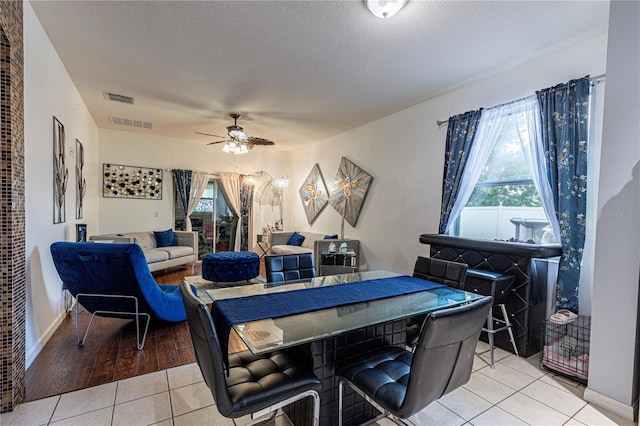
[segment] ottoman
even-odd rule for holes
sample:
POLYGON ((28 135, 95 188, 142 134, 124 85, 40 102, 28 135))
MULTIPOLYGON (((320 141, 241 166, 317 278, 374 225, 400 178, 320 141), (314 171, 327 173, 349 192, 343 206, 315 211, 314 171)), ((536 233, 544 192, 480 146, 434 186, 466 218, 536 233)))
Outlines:
POLYGON ((217 282, 226 282, 247 281, 259 275, 260 262, 260 258, 257 253, 246 251, 222 251, 224 252, 211 253, 204 256, 202 260, 202 277, 207 280, 217 282))

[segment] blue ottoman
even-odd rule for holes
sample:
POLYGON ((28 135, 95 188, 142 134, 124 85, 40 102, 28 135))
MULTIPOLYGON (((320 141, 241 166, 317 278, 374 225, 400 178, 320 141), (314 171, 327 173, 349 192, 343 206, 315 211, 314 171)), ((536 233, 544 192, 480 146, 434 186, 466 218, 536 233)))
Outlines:
POLYGON ((224 252, 211 253, 204 256, 202 262, 202 277, 206 280, 217 282, 233 282, 246 280, 247 281, 259 275, 260 262, 260 258, 257 253, 246 251, 222 251, 224 252))

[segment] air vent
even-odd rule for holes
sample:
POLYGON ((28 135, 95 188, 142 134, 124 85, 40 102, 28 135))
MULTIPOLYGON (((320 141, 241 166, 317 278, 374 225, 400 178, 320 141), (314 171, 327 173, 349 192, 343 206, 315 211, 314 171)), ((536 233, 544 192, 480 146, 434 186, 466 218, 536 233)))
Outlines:
POLYGON ((144 121, 124 118, 109 116, 110 122, 115 125, 119 125, 139 128, 148 129, 152 129, 152 123, 144 121))
POLYGON ((103 92, 104 97, 105 99, 110 101, 128 104, 133 105, 135 102, 134 98, 129 96, 123 95, 107 92, 103 92))

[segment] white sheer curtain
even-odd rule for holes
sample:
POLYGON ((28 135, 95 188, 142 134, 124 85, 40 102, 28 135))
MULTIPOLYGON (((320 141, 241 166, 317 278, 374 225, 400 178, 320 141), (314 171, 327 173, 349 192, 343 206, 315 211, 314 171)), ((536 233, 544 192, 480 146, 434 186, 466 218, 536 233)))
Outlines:
POLYGON ((229 207, 238 218, 237 228, 235 234, 236 236, 234 244, 234 251, 240 251, 241 240, 240 236, 241 234, 242 218, 240 209, 241 181, 240 175, 235 173, 220 173, 220 179, 227 197, 227 202, 229 207))
POLYGON ((209 179, 209 174, 201 172, 192 172, 191 179, 191 184, 185 222, 187 232, 188 231, 192 231, 192 225, 190 216, 193 212, 195 208, 198 204, 207 186, 209 179))
POLYGON ((552 189, 549 181, 547 177, 546 165, 542 138, 539 105, 535 94, 518 102, 518 113, 514 114, 521 147, 524 155, 525 160, 530 170, 534 184, 540 196, 545 214, 553 230, 556 241, 560 241, 560 233, 559 224, 556 216, 552 189))
POLYGON ((460 191, 452 209, 446 227, 446 234, 450 233, 452 227, 466 205, 482 172, 484 166, 498 136, 501 126, 498 125, 501 119, 509 113, 509 104, 483 110, 478 126, 472 147, 463 174, 460 186, 460 191))

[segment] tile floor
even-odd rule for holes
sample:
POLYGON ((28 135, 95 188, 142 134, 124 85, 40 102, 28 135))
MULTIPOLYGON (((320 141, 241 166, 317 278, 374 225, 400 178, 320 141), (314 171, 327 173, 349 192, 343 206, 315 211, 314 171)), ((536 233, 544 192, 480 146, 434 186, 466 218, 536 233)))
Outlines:
MULTIPOLYGON (((537 356, 526 359, 517 357, 496 348, 496 364, 493 370, 477 355, 474 362, 474 371, 469 382, 463 387, 447 395, 408 420, 416 425, 630 425, 636 424, 611 413, 606 412, 581 400, 585 387, 538 368, 537 356)), ((161 426, 198 425, 244 425, 251 421, 249 417, 232 420, 221 417, 195 363, 187 365, 19 405, 14 412, 0 415, 0 422, 3 426, 14 425, 157 425, 161 426)), ((280 414, 273 423, 278 426, 289 425, 288 419, 280 414)), ((391 421, 383 420, 376 424, 380 426, 392 425, 391 421)), ((482 352, 488 346, 480 341, 478 351, 482 352)))

